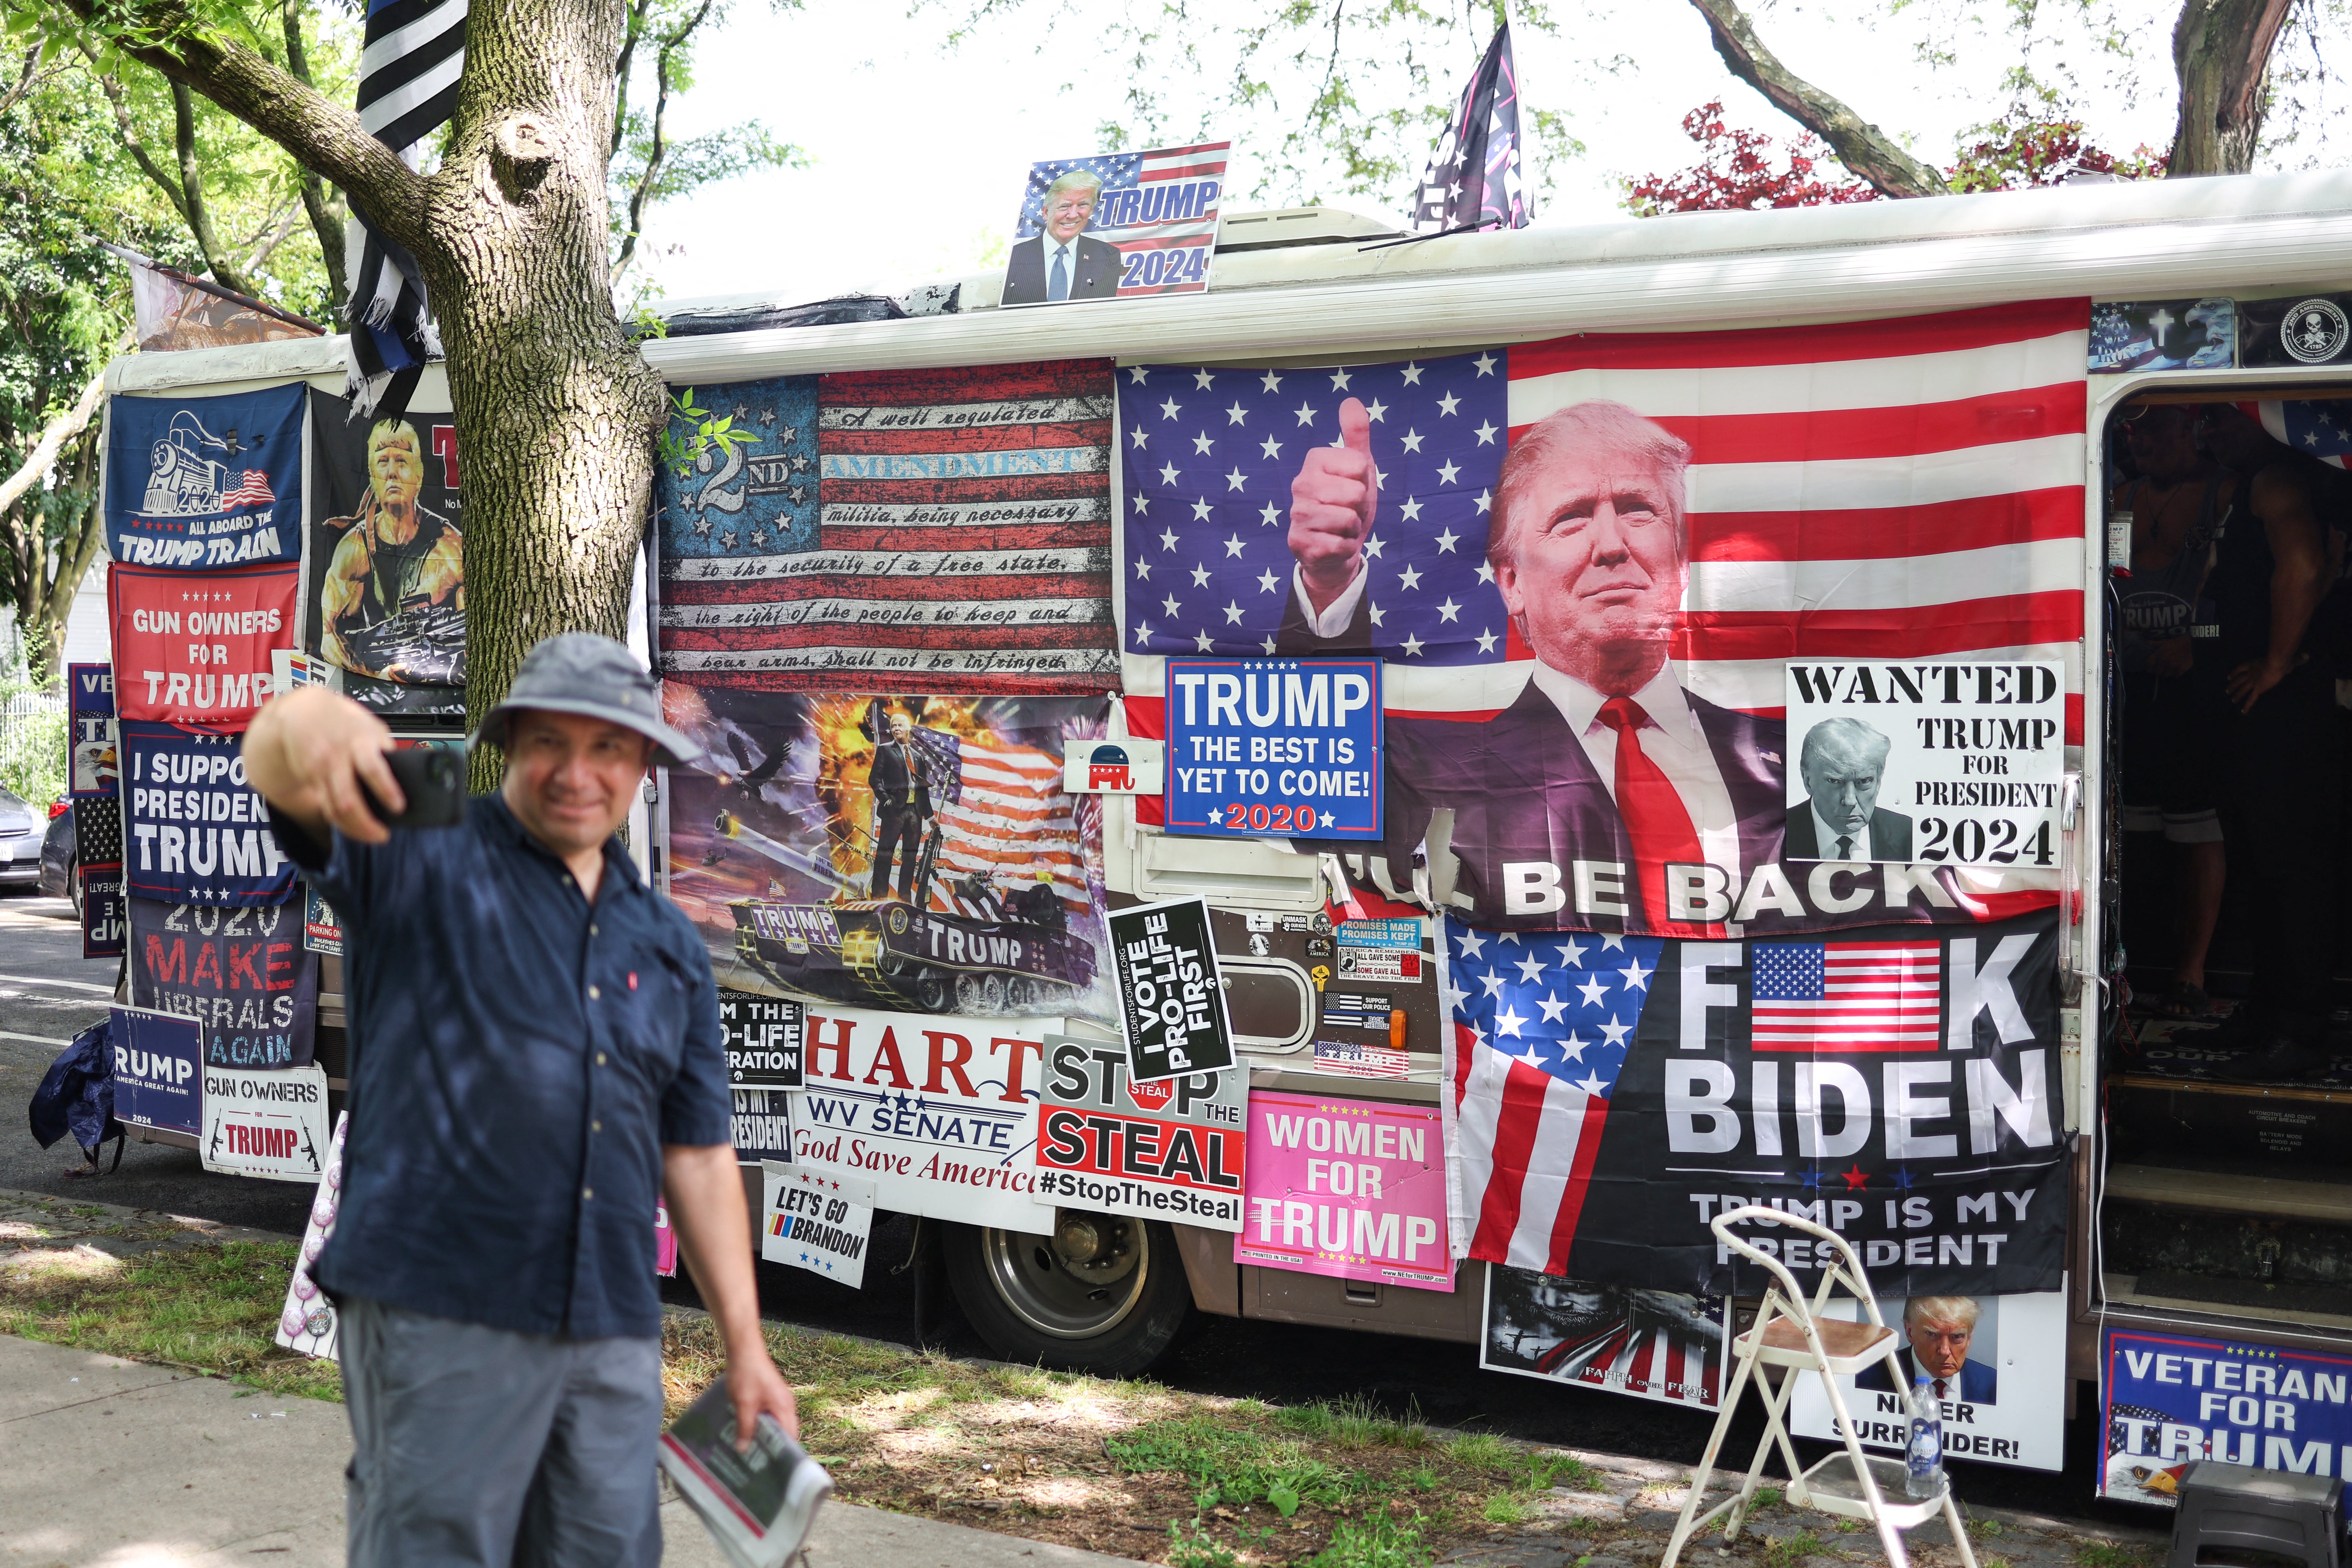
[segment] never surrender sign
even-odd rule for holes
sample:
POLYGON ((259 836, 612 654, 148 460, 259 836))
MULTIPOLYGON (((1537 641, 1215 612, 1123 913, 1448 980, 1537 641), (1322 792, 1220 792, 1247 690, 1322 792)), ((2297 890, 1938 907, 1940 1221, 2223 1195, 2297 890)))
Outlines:
POLYGON ((273 689, 272 651, 291 649, 299 572, 293 566, 199 574, 116 565, 109 574, 118 711, 121 720, 160 721, 192 730, 241 731, 273 689))
POLYGON ((1036 1194, 1039 1204, 1064 1205, 1237 1232, 1242 1227, 1247 1072, 1240 1068, 1139 1084, 1128 1077, 1126 1052, 1108 1044, 1048 1035, 1036 1194))
POLYGON ((118 563, 188 571, 300 559, 301 449, 305 385, 299 382, 263 391, 213 397, 115 397, 107 419, 106 534, 110 557, 118 563))
POLYGON ((124 839, 130 895, 174 904, 274 905, 289 900, 296 886, 295 868, 280 850, 268 828, 267 805, 247 781, 236 736, 186 733, 169 726, 125 721, 121 726, 126 761, 124 839))
POLYGON ((1205 901, 1198 899, 1143 906, 1114 912, 1108 917, 1120 1023, 1129 1053, 1129 1075, 1138 1084, 1230 1068, 1234 1057, 1205 901))

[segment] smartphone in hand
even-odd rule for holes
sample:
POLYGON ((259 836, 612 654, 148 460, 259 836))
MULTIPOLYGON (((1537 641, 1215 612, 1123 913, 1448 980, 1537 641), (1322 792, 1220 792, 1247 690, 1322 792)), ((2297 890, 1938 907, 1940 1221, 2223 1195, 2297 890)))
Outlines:
POLYGON ((369 806, 389 828, 404 829, 456 826, 463 820, 467 802, 465 757, 461 752, 436 747, 415 747, 387 752, 385 759, 405 800, 405 810, 391 813, 370 793, 369 806))

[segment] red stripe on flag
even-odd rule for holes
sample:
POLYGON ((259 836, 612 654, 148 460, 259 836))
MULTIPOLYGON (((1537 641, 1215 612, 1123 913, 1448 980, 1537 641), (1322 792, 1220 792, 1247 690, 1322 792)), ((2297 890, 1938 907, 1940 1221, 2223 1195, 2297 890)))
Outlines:
POLYGON ((1792 328, 1723 332, 1587 334, 1510 348, 1509 374, 1512 379, 1582 369, 1706 369, 1868 360, 2006 346, 2025 340, 2088 329, 2089 300, 2069 298, 2004 305, 1930 315, 1792 328))
POLYGON ((1792 462, 1897 458, 2084 432, 2087 395, 2085 383, 2077 382, 1945 402, 1857 408, 1836 411, 1701 416, 1656 416, 1654 421, 1691 444, 1696 464, 1792 462))
POLYGON ((2012 545, 2028 542, 2084 537, 2085 525, 2084 489, 2075 485, 1915 506, 1775 512, 1693 512, 1687 519, 1694 560, 1715 562, 1770 562, 1809 560, 1891 559, 2012 545))
POLYGON ((1553 1226, 1546 1272, 1564 1275, 1602 1136, 1610 1101, 1593 1095, 1583 1105, 1571 1170, 1553 1226))
POLYGON ((1794 658, 1906 658, 2029 644, 2065 642, 2080 637, 2084 621, 2082 591, 2070 589, 1903 607, 1850 611, 1685 612, 1679 616, 1671 657, 1678 660, 1761 659, 1794 658))
MULTIPOLYGON (((908 503, 932 505, 971 505, 1002 502, 1087 499, 1107 495, 1105 474, 1072 473, 988 479, 966 478, 941 479, 877 480, 824 479, 819 494, 823 505, 908 503)), ((1108 541, 1108 523, 1091 524, 1099 539, 1108 541)))
POLYGON ((848 625, 830 623, 797 627, 663 628, 665 650, 731 652, 860 644, 880 649, 971 650, 974 649, 1060 647, 1088 648, 1112 647, 1116 628, 1106 623, 1076 626, 969 626, 918 627, 884 624, 848 625))
POLYGON ((1472 1027, 1457 1019, 1453 1023, 1456 1058, 1454 1079, 1454 1100, 1457 1110, 1465 1099, 1475 1051, 1477 1047, 1476 1033, 1472 1027))
MULTIPOLYGON (((664 585, 662 601, 668 605, 756 604, 786 604, 803 600, 846 597, 862 601, 878 600, 870 579, 824 575, 793 579, 743 582, 687 582, 664 585)), ((1065 574, 989 577, 989 600, 1013 600, 1048 598, 1100 599, 1100 583, 1087 574, 1065 574)), ((888 602, 976 600, 975 586, 970 580, 934 577, 889 579, 888 602)))
POLYGON ((1546 1074, 1514 1059, 1507 1068, 1492 1148, 1492 1160, 1468 1256, 1494 1262, 1507 1262, 1510 1241, 1518 1223, 1529 1159, 1543 1121, 1545 1094, 1552 1079, 1546 1074))
POLYGON ((820 378, 818 405, 828 407, 886 405, 921 406, 1026 397, 1066 396, 1110 396, 1110 359, 1037 362, 963 369, 882 370, 825 374, 820 378))
POLYGON ((1075 422, 1010 424, 963 428, 824 431, 820 440, 825 453, 918 453, 1108 446, 1111 432, 1110 421, 1102 419, 1075 422))

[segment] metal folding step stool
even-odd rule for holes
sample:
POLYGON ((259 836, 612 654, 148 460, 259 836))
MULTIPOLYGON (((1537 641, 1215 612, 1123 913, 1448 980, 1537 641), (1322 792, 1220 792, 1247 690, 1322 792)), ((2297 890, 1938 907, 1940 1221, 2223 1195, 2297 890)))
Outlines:
POLYGON ((1774 1277, 1752 1326, 1729 1347, 1737 1367, 1722 1397, 1720 1411, 1661 1566, 1673 1568, 1685 1544, 1711 1521, 1728 1513, 1724 1540, 1733 1541, 1761 1483, 1764 1460, 1776 1444, 1790 1478, 1784 1495, 1790 1505, 1872 1522, 1893 1568, 1909 1568, 1900 1532, 1941 1513, 1950 1529, 1965 1568, 1979 1568, 1947 1474, 1937 1497, 1915 1501, 1904 1494, 1907 1466, 1903 1460, 1869 1456, 1859 1443, 1837 1380, 1883 1360, 1895 1389, 1908 1388, 1896 1353, 1900 1338, 1880 1318, 1872 1289, 1852 1247, 1833 1230, 1780 1211, 1750 1205, 1718 1215, 1710 1224, 1719 1241, 1774 1277), (1742 1393, 1753 1376, 1760 1385, 1767 1425, 1742 1482, 1731 1496, 1702 1513, 1698 1511, 1742 1393), (1845 1447, 1807 1469, 1800 1468, 1783 1417, 1798 1379, 1810 1370, 1821 1377, 1845 1447), (1730 1231, 1730 1225, 1765 1222, 1812 1237, 1816 1259, 1825 1259, 1821 1282, 1810 1302, 1786 1265, 1730 1231), (1850 1322, 1817 1315, 1839 1288, 1859 1299, 1866 1320, 1850 1322), (1785 1368, 1776 1388, 1760 1376, 1759 1366, 1785 1368))

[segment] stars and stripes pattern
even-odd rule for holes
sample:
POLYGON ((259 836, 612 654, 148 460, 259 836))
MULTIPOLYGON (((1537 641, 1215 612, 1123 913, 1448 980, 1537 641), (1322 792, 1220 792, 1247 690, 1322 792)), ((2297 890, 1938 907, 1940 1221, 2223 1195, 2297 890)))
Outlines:
POLYGON ((1940 1044, 1941 942, 1932 940, 1914 942, 1755 942, 1751 948, 1753 1048, 1760 1052, 1914 1052, 1937 1050, 1940 1044))
POLYGON ((1465 229, 1524 227, 1533 216, 1524 177, 1518 88, 1507 22, 1496 32, 1428 165, 1412 201, 1412 232, 1435 235, 1465 229))
MULTIPOLYGON (((1903 319, 1748 331, 1583 335, 1487 353, 1507 380, 1507 433, 1475 447, 1498 471, 1503 447, 1549 414, 1590 398, 1622 402, 1687 442, 1688 585, 1672 653, 1685 687, 1726 707, 1780 716, 1789 658, 2056 659, 2066 667, 2067 742, 2081 742, 2086 301, 2059 300, 1903 319)), ((1263 574, 1287 578, 1286 520, 1297 448, 1255 478, 1231 439, 1244 429, 1262 440, 1248 406, 1223 437, 1184 396, 1192 370, 1153 366, 1145 388, 1120 369, 1128 567, 1122 584, 1129 723, 1156 718, 1143 702, 1163 691, 1160 653, 1259 653, 1275 623, 1263 574), (1177 565, 1179 613, 1165 611, 1167 563, 1177 565), (1159 533, 1172 520, 1179 546, 1165 550, 1159 533), (1181 482, 1157 482, 1172 456, 1181 482), (1178 416, 1158 410, 1172 392, 1178 416)), ((1484 563, 1492 496, 1465 529, 1459 508, 1402 518, 1403 497, 1479 492, 1493 481, 1433 486, 1434 462, 1397 476, 1393 413, 1371 427, 1383 490, 1374 587, 1388 711, 1484 721, 1517 699, 1536 667, 1515 626, 1489 647, 1476 636, 1502 617, 1497 597, 1483 622, 1448 582, 1431 610, 1454 598, 1457 621, 1429 613, 1451 640, 1409 655, 1388 614, 1405 595, 1395 562, 1484 563)), ((1193 395, 1229 407, 1227 391, 1271 373, 1223 369, 1193 395)), ((1295 433, 1334 440, 1338 398, 1323 371, 1330 409, 1295 433)), ((1353 386, 1398 371, 1390 365, 1347 367, 1353 386)), ((1435 424, 1406 419, 1424 437, 1435 424)))
POLYGON ((1231 142, 1220 142, 1189 146, 1045 161, 1032 165, 1016 228, 1016 239, 1042 235, 1044 195, 1056 178, 1074 170, 1088 171, 1103 181, 1100 198, 1086 235, 1115 246, 1121 257, 1120 298, 1203 290, 1218 229, 1231 142), (1128 258, 1155 250, 1172 253, 1165 261, 1147 257, 1142 265, 1132 265, 1128 258), (1219 188, 1203 192, 1202 183, 1213 181, 1219 188))
POLYGON ((236 487, 222 494, 218 502, 219 509, 224 510, 236 506, 271 503, 277 499, 263 470, 242 470, 240 481, 236 487))
POLYGON ((2352 452, 2352 400, 2271 400, 2246 406, 2273 438, 2294 449, 2339 468, 2347 468, 2346 455, 2352 452))
MULTIPOLYGON (((1339 407, 1350 397, 1365 404, 1381 491, 1373 528, 1364 546, 1371 647, 1388 661, 1414 668, 1474 665, 1502 658, 1508 628, 1484 547, 1506 443, 1507 384, 1504 355, 1486 353, 1381 365, 1272 370, 1139 365, 1118 370, 1127 653, 1144 657, 1183 653, 1268 657, 1297 588, 1288 533, 1292 482, 1312 448, 1339 443, 1339 407)), ((1146 660, 1147 691, 1160 689, 1157 658, 1146 660)))
POLYGON ((1444 999, 1451 1026, 1446 1042, 1447 1141, 1458 1157, 1448 1166, 1451 1234, 1467 1238, 1465 1257, 1553 1274, 1564 1273, 1615 1086, 1633 1043, 1664 944, 1663 939, 1588 933, 1483 932, 1448 917, 1442 943, 1446 960, 1444 999))
MULTIPOLYGON (((367 132, 414 163, 416 144, 448 121, 455 109, 463 69, 467 0, 368 0, 355 107, 367 132)), ((351 268, 352 370, 347 389, 358 415, 399 417, 428 359, 439 352, 424 281, 413 256, 381 234, 354 206, 360 241, 358 264, 351 268)))
POLYGON ((1535 1371, 1543 1375, 1664 1402, 1712 1408, 1719 1403, 1721 1344, 1643 1313, 1630 1305, 1621 1318, 1592 1331, 1559 1342, 1538 1356, 1535 1371))
POLYGON ((706 463, 683 482, 664 472, 661 645, 665 673, 682 679, 780 689, 1020 693, 1099 692, 1118 669, 1109 596, 1111 374, 1104 361, 1069 361, 945 371, 866 373, 817 377, 812 404, 806 378, 701 390, 708 407, 727 410, 749 440, 738 456, 706 463))
POLYGON ((961 738, 961 788, 952 800, 940 796, 937 808, 943 834, 939 865, 940 881, 957 911, 981 919, 996 919, 999 912, 955 889, 957 880, 976 876, 1000 897, 1036 884, 1040 872, 1049 873, 1055 894, 1075 915, 1092 908, 1094 898, 1077 814, 1078 801, 1063 791, 1063 760, 1059 755, 985 734, 961 738))

